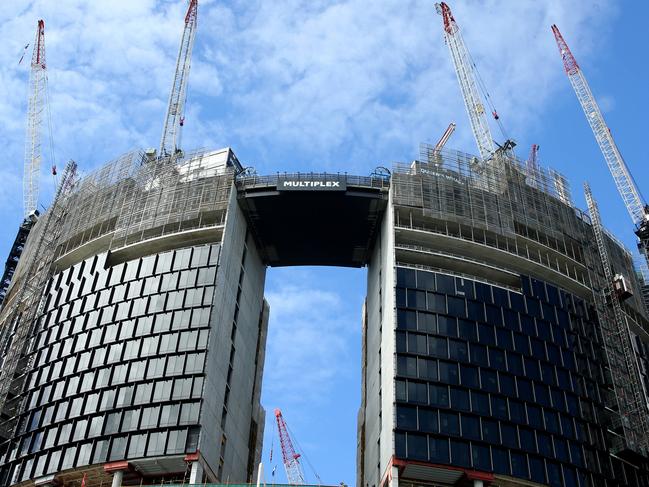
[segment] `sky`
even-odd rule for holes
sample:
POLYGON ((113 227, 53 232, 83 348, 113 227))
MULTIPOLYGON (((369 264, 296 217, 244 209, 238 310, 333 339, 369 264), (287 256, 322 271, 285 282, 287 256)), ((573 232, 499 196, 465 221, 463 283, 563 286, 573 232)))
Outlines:
MULTIPOLYGON (((377 167, 415 159, 420 141, 434 143, 452 120, 458 127, 447 147, 477 153, 438 16, 430 0, 281 0, 199 0, 198 28, 190 77, 182 146, 187 149, 232 147, 242 163, 265 175, 279 171, 343 171, 364 176, 377 167)), ((647 160, 649 61, 647 54, 649 3, 637 0, 467 0, 449 3, 509 137, 518 141, 517 154, 525 160, 532 143, 540 144, 540 161, 567 175, 577 207, 586 208, 581 185, 587 178, 600 205, 604 224, 634 250, 632 225, 562 67, 549 25, 557 23, 586 76, 640 190, 649 195, 647 160)), ((4 0, 0 7, 0 144, 4 151, 0 168, 0 256, 7 254, 22 216, 22 174, 26 120, 28 62, 18 63, 25 44, 33 42, 37 19, 44 18, 54 161, 61 168, 73 158, 85 173, 133 148, 158 147, 186 6, 185 0, 113 0, 106 2, 79 0, 4 0)), ((263 451, 267 479, 276 464, 275 481, 285 480, 272 413, 279 406, 308 461, 304 465, 308 481, 317 481, 309 462, 326 484, 355 483, 356 417, 360 401, 360 322, 366 275, 364 269, 304 268, 269 269, 266 290, 271 312, 262 401, 268 413, 263 451)), ((53 189, 48 148, 43 165, 40 204, 48 206, 53 189)), ((504 139, 492 125, 495 139, 504 139)))

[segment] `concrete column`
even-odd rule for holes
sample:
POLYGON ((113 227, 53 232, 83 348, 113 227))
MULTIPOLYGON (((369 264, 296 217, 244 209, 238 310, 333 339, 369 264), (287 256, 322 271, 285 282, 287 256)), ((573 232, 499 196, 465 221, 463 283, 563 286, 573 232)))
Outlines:
POLYGON ((199 461, 194 461, 191 466, 190 479, 189 484, 200 484, 204 482, 202 482, 203 476, 203 467, 199 461))
POLYGON ((113 472, 112 485, 111 487, 121 487, 123 478, 123 470, 117 470, 113 472))
POLYGON ((474 482, 473 487, 484 487, 484 484, 482 480, 474 480, 474 482))

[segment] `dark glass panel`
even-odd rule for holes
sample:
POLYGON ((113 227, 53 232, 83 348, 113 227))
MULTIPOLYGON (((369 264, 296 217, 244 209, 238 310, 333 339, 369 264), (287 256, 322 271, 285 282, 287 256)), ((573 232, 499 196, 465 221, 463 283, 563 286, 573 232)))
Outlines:
POLYGON ((452 439, 451 442, 451 456, 453 464, 458 466, 469 467, 471 466, 470 447, 469 443, 463 441, 452 439))
POLYGON ((430 395, 430 404, 434 406, 443 407, 449 407, 449 394, 447 386, 431 384, 429 387, 430 395))
POLYGON ((439 381, 455 385, 459 384, 458 364, 456 363, 441 361, 439 361, 439 381))
POLYGON ((406 434, 399 432, 395 432, 395 455, 400 458, 407 459, 406 442, 406 434))
POLYGON ((430 410, 422 408, 419 408, 419 428, 421 432, 439 433, 438 418, 438 412, 434 410, 430 410))
POLYGON ((473 468, 483 471, 491 471, 492 469, 490 451, 489 447, 481 445, 476 444, 472 444, 472 452, 473 468))
POLYGON ((414 288, 417 287, 416 282, 416 271, 412 269, 409 269, 401 267, 397 267, 397 286, 402 287, 414 288))
POLYGON ((448 439, 431 436, 429 440, 430 456, 430 462, 446 463, 450 462, 449 448, 448 439))
POLYGON ((464 386, 472 388, 479 388, 478 368, 471 366, 462 364, 460 367, 461 382, 464 386))
POLYGON ((465 299, 457 297, 448 296, 447 298, 448 314, 455 317, 462 318, 466 318, 466 303, 465 299))
POLYGON ((480 440, 481 438, 481 432, 480 421, 478 417, 462 414, 461 417, 462 437, 467 439, 480 440))
POLYGON ((457 322, 456 318, 443 315, 438 315, 438 333, 445 336, 452 337, 457 337, 458 335, 457 322))
POLYGON ((451 387, 450 390, 451 403, 451 407, 453 410, 464 411, 470 411, 469 397, 469 393, 467 390, 454 387, 451 387))
POLYGON ((485 393, 474 391, 470 392, 471 397, 472 411, 478 413, 478 414, 487 416, 490 415, 489 396, 485 393))
POLYGON ((397 421, 397 428, 404 429, 408 429, 417 430, 417 407, 411 407, 398 405, 396 409, 397 421))
POLYGON ((482 418, 482 432, 483 440, 493 444, 500 444, 500 436, 498 422, 494 420, 490 419, 482 418))
POLYGON ((525 478, 529 478, 529 472, 527 463, 527 459, 526 455, 512 452, 511 455, 512 475, 518 477, 525 478))
POLYGON ((440 428, 440 432, 446 434, 450 435, 459 436, 460 432, 459 415, 456 413, 444 411, 440 411, 439 414, 440 428))
POLYGON ((421 435, 413 433, 407 433, 407 453, 409 459, 422 460, 428 461, 428 443, 426 435, 421 435))
POLYGON ((496 372, 486 369, 481 369, 480 372, 481 377, 482 389, 489 392, 498 392, 498 385, 497 376, 496 372))

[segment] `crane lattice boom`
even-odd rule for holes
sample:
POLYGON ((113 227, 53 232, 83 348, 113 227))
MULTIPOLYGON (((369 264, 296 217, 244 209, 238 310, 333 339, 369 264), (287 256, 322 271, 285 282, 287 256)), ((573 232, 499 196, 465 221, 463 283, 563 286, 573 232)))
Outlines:
POLYGON ((288 483, 292 485, 305 485, 304 475, 299 460, 300 454, 295 451, 285 422, 280 409, 276 409, 275 412, 282 455, 288 483))
POLYGON ((184 123, 184 113, 187 85, 191 62, 191 57, 196 31, 198 7, 198 0, 190 0, 185 19, 185 23, 180 46, 164 124, 159 151, 159 157, 174 156, 179 151, 181 131, 184 123))
POLYGON ((462 37, 458 26, 453 16, 450 7, 443 2, 436 5, 437 11, 443 18, 445 40, 449 48, 473 133, 482 159, 485 160, 491 157, 495 150, 493 141, 487 121, 485 109, 481 99, 473 66, 466 46, 462 37))
POLYGON ((649 214, 636 185, 604 119, 600 109, 593 95, 582 71, 557 26, 553 24, 552 28, 563 62, 565 71, 580 103, 615 182, 617 188, 634 223, 639 226, 649 221, 649 214))
POLYGON ((38 202, 40 171, 42 156, 41 142, 43 115, 47 101, 47 81, 44 36, 44 20, 38 20, 31 64, 28 100, 28 111, 24 163, 23 195, 24 199, 24 216, 26 220, 36 209, 38 202))
POLYGON ((439 140, 434 147, 434 152, 438 152, 442 150, 454 132, 456 128, 456 124, 453 122, 451 122, 439 140))

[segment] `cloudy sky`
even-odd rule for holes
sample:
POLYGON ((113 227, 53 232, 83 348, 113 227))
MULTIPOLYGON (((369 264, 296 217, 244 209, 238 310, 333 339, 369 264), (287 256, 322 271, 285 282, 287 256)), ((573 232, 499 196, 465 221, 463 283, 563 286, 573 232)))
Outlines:
MULTIPOLYGON (((286 170, 336 170, 367 175, 376 166, 414 159, 419 142, 434 142, 452 120, 459 126, 448 146, 473 153, 475 149, 434 3, 420 0, 230 0, 199 0, 199 26, 190 77, 183 145, 187 148, 231 146, 245 165, 255 166, 260 174, 286 170)), ((645 21, 649 14, 646 2, 626 0, 469 0, 450 4, 509 135, 519 141, 518 154, 524 158, 533 142, 541 145, 541 161, 564 172, 571 181, 575 200, 584 208, 580 184, 588 177, 600 202, 605 223, 631 247, 633 243, 628 218, 562 68, 549 25, 557 22, 586 74, 633 173, 644 191, 649 194, 646 143, 649 82, 646 47, 649 43, 645 21)), ((5 0, 0 3, 0 140, 2 146, 0 256, 6 255, 22 215, 21 183, 26 119, 28 63, 18 64, 24 45, 33 41, 36 20, 45 18, 54 155, 59 168, 72 158, 86 172, 132 148, 158 146, 186 5, 185 0, 37 0, 5 0)), ((306 454, 325 483, 355 483, 356 414, 359 402, 360 318, 365 276, 364 270, 302 268, 269 270, 267 292, 272 311, 263 400, 268 411, 280 406, 306 454)), ((48 205, 53 187, 47 154, 41 184, 41 204, 48 205)), ((269 422, 266 433, 266 453, 273 442, 278 455, 276 435, 269 422)))

